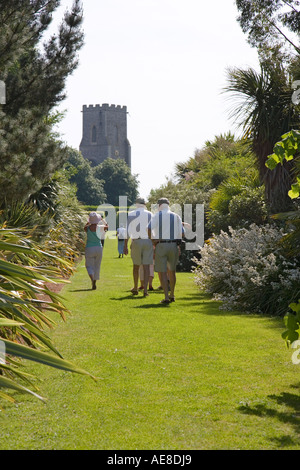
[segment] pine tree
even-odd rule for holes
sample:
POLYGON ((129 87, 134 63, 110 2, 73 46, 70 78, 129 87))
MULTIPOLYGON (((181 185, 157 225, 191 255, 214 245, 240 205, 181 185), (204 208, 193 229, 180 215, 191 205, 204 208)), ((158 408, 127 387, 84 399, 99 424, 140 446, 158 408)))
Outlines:
POLYGON ((6 87, 6 104, 1 106, 0 113, 0 204, 14 200, 24 200, 32 193, 39 189, 67 159, 67 150, 62 142, 58 141, 52 131, 54 107, 65 98, 65 86, 67 77, 74 71, 78 64, 78 53, 83 43, 83 34, 81 30, 82 18, 82 8, 79 0, 74 1, 71 11, 66 12, 57 33, 51 35, 49 39, 43 42, 43 35, 51 23, 55 11, 61 2, 54 0, 14 0, 10 1, 0 0, 0 80, 4 80, 6 87))

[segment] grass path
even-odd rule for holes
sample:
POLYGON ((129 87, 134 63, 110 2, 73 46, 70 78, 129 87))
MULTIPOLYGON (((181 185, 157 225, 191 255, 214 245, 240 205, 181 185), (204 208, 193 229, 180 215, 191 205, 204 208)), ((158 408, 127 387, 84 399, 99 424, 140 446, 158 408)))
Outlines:
MULTIPOLYGON (((102 278, 97 291, 90 291, 90 283, 82 262, 63 294, 72 313, 66 323, 59 321, 56 329, 51 333, 54 343, 65 357, 99 378, 97 382, 85 377, 29 363, 27 367, 41 378, 39 385, 42 395, 49 399, 46 405, 25 396, 18 396, 18 406, 7 404, 1 414, 0 449, 30 449, 34 450, 53 449, 152 449, 172 450, 187 449, 300 449, 299 402, 299 368, 291 363, 291 351, 286 349, 280 336, 283 328, 281 320, 233 312, 220 312, 218 304, 198 292, 189 273, 179 273, 177 277, 176 302, 168 306, 159 305, 162 295, 159 291, 152 292, 148 298, 132 297, 129 291, 132 286, 131 257, 118 259, 115 240, 109 240, 105 246, 101 274, 102 278)), ((158 286, 157 275, 153 287, 158 286)))

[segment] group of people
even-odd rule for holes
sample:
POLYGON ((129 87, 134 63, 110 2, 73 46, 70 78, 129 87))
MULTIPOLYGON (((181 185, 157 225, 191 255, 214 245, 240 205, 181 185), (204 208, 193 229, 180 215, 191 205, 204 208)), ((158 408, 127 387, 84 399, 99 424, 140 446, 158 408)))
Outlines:
MULTIPOLYGON (((120 227, 117 232, 118 240, 119 257, 128 254, 129 240, 131 240, 130 249, 133 266, 133 287, 131 291, 133 295, 138 295, 138 284, 142 269, 143 277, 142 285, 144 298, 148 296, 149 285, 151 290, 154 271, 158 273, 160 281, 164 294, 164 298, 160 303, 167 304, 175 301, 176 269, 179 257, 179 251, 184 231, 181 217, 170 210, 168 198, 161 198, 158 202, 158 212, 154 214, 147 210, 144 198, 137 198, 136 203, 136 208, 128 213, 127 222, 127 227, 120 227)), ((102 217, 95 213, 91 213, 85 229, 87 233, 86 255, 86 269, 92 281, 92 288, 96 290, 96 282, 99 278, 103 247, 97 227, 102 227, 102 231, 108 230, 108 225, 102 217)))

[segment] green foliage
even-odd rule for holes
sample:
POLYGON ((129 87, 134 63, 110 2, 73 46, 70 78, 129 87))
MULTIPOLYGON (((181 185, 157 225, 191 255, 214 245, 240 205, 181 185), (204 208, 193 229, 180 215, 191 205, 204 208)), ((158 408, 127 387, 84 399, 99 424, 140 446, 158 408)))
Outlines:
POLYGON ((264 198, 264 191, 259 182, 255 174, 251 177, 250 172, 248 177, 231 177, 225 182, 221 184, 213 194, 210 201, 209 210, 207 216, 209 229, 214 233, 218 233, 222 230, 227 231, 229 226, 235 228, 244 227, 248 227, 253 223, 260 225, 266 222, 268 214, 264 198))
POLYGON ((166 184, 162 185, 156 189, 152 189, 148 198, 149 206, 157 204, 157 201, 162 197, 167 197, 169 200, 171 205, 178 204, 182 206, 185 204, 207 204, 209 200, 211 193, 210 191, 204 191, 200 188, 195 187, 188 183, 184 181, 177 183, 169 179, 166 184))
POLYGON ((284 161, 288 161, 293 160, 295 154, 299 153, 300 141, 300 132, 296 130, 291 130, 291 131, 281 136, 281 140, 274 145, 274 153, 269 156, 266 162, 267 167, 272 170, 279 164, 283 165, 284 161))
POLYGON ((71 12, 66 11, 58 32, 41 44, 42 35, 51 23, 53 13, 60 3, 56 0, 13 0, 9 2, 0 1, 0 78, 6 84, 6 104, 0 108, 0 218, 2 225, 0 232, 0 337, 6 348, 6 362, 0 365, 0 396, 11 401, 12 397, 2 390, 10 388, 32 394, 41 398, 36 392, 35 379, 22 370, 23 364, 14 358, 21 357, 66 370, 87 374, 83 370, 62 359, 45 330, 55 325, 50 313, 58 313, 63 320, 68 312, 60 296, 53 293, 49 286, 73 274, 75 260, 82 248, 83 211, 76 198, 76 191, 61 170, 68 156, 68 149, 52 129, 61 116, 52 110, 63 98, 66 79, 77 66, 77 54, 84 40, 81 29, 82 11, 79 0, 74 1, 71 12))
POLYGON ((16 201, 24 201, 51 179, 57 169, 61 168, 67 157, 65 144, 60 141, 52 131, 55 119, 50 116, 53 109, 64 97, 64 90, 66 79, 77 66, 77 54, 84 40, 81 29, 82 13, 79 0, 75 0, 71 12, 66 12, 58 33, 53 35, 41 44, 42 34, 46 31, 52 20, 52 14, 59 5, 59 1, 37 0, 29 0, 23 1, 13 0, 9 2, 0 1, 0 79, 6 83, 6 104, 0 107, 0 208, 5 198, 7 204, 16 201))
MULTIPOLYGON (((41 398, 34 391, 34 380, 22 371, 22 364, 15 360, 14 357, 19 357, 67 370, 87 374, 83 370, 64 360, 53 344, 45 329, 54 327, 55 323, 49 316, 49 312, 55 312, 64 320, 68 312, 59 294, 54 293, 49 286, 53 283, 61 282, 61 270, 71 270, 70 262, 40 248, 32 239, 24 237, 16 230, 1 228, 0 233, 0 339, 5 346, 6 358, 5 363, 0 362, 0 389, 12 388, 19 391, 33 394, 41 398), (33 387, 33 391, 24 386, 22 382, 33 387), (49 350, 53 355, 49 354, 49 350)), ((0 397, 8 399, 13 399, 8 395, 0 390, 0 397)))
POLYGON ((234 227, 243 226, 248 226, 252 223, 263 223, 266 218, 266 209, 258 172, 254 162, 254 155, 247 140, 235 139, 234 135, 228 134, 217 136, 211 141, 207 141, 203 149, 195 151, 194 157, 189 159, 186 163, 176 164, 175 180, 168 179, 166 184, 155 190, 151 190, 149 198, 149 204, 155 204, 160 197, 168 197, 171 204, 178 204, 182 206, 186 204, 204 204, 205 216, 205 239, 209 238, 213 232, 218 233, 222 230, 228 230, 229 225, 234 227))
POLYGON ((83 33, 81 29, 83 18, 82 8, 79 0, 75 0, 70 11, 66 11, 57 32, 52 34, 45 40, 42 36, 50 26, 53 14, 58 7, 60 2, 56 0, 26 0, 21 2, 17 0, 13 0, 9 2, 1 1, 1 15, 4 21, 0 21, 1 35, 6 33, 10 37, 3 48, 3 56, 0 48, 0 60, 1 78, 6 82, 7 96, 5 111, 9 116, 16 116, 20 109, 38 109, 39 117, 46 116, 53 107, 65 98, 64 90, 67 77, 75 70, 78 64, 78 52, 83 44, 83 33), (14 50, 15 59, 13 63, 6 59, 10 49, 14 50))
POLYGON ((212 189, 216 189, 219 185, 230 177, 241 173, 248 172, 253 166, 253 153, 250 151, 248 141, 236 140, 232 134, 229 133, 224 135, 216 136, 213 141, 207 141, 202 149, 196 149, 193 158, 191 158, 185 163, 177 164, 175 170, 175 177, 181 182, 185 182, 194 189, 208 191, 212 189))
POLYGON ((299 127, 299 108, 292 103, 292 90, 290 84, 290 75, 283 69, 278 59, 270 68, 264 63, 260 64, 260 73, 250 68, 245 70, 232 67, 228 72, 228 84, 225 89, 225 93, 230 93, 230 98, 233 102, 233 108, 230 116, 235 119, 242 128, 244 137, 251 142, 252 149, 256 157, 261 182, 265 187, 265 198, 271 213, 288 210, 290 206, 290 200, 286 194, 291 181, 293 166, 289 161, 282 166, 277 168, 273 173, 266 168, 265 162, 283 133, 288 131, 294 125, 299 127))
POLYGON ((253 223, 260 225, 266 222, 267 218, 267 210, 264 198, 263 190, 262 186, 257 188, 251 188, 244 191, 239 194, 235 195, 231 200, 229 204, 229 223, 232 227, 237 228, 235 227, 249 226, 253 223))
POLYGON ((119 158, 117 159, 108 158, 102 163, 93 168, 95 178, 103 182, 103 188, 106 195, 106 202, 117 207, 119 204, 119 196, 127 196, 127 201, 128 205, 134 204, 138 193, 138 182, 137 175, 132 175, 130 169, 124 160, 119 158))
POLYGON ((248 0, 236 0, 236 5, 240 14, 238 20, 243 31, 248 34, 249 43, 257 48, 259 53, 263 57, 270 57, 273 50, 281 51, 282 56, 286 58, 288 46, 293 53, 299 54, 300 50, 299 46, 293 38, 295 33, 299 33, 300 28, 299 13, 299 2, 296 0, 292 0, 288 2, 279 0, 257 0, 249 2, 248 0))
MULTIPOLYGON (((276 143, 274 147, 274 153, 269 156, 266 162, 266 166, 271 170, 274 170, 278 164, 283 165, 285 161, 290 161, 294 159, 297 154, 299 157, 300 149, 300 132, 296 130, 293 130, 283 135, 282 136, 282 140, 276 143)), ((288 194, 291 199, 295 199, 299 197, 300 191, 300 178, 297 174, 295 177, 296 181, 291 184, 291 188, 288 193, 288 194)))
POLYGON ((78 199, 82 204, 89 205, 94 205, 98 206, 104 202, 106 198, 103 185, 104 185, 104 181, 100 180, 94 176, 94 172, 90 162, 83 157, 81 153, 74 149, 69 148, 68 151, 69 155, 65 168, 69 176, 69 181, 75 184, 77 188, 76 195, 78 199))
POLYGON ((26 236, 29 235, 36 241, 54 251, 60 256, 64 256, 68 259, 76 259, 82 251, 84 235, 85 211, 76 198, 76 187, 70 184, 65 173, 62 169, 61 171, 57 172, 51 181, 37 192, 31 195, 27 202, 17 202, 6 205, 0 213, 0 222, 10 228, 16 228, 26 236))
POLYGON ((7 203, 15 201, 24 201, 33 193, 39 190, 63 164, 67 157, 65 145, 51 135, 51 126, 43 119, 38 116, 36 110, 21 110, 16 117, 11 117, 5 114, 0 110, 0 133, 1 137, 0 146, 0 163, 1 167, 0 176, 0 207, 5 199, 7 203))
POLYGON ((266 163, 267 167, 273 171, 278 167, 282 166, 287 159, 289 161, 294 159, 296 163, 294 175, 295 183, 293 183, 288 193, 289 197, 294 201, 294 210, 284 213, 273 214, 273 218, 285 222, 290 229, 287 234, 281 240, 288 257, 298 257, 300 250, 300 220, 299 197, 299 169, 300 131, 293 130, 282 136, 282 140, 277 143, 274 147, 274 153, 270 155, 266 163))
POLYGON ((31 200, 29 203, 17 202, 5 206, 0 213, 0 225, 12 228, 16 228, 25 235, 26 234, 30 233, 33 238, 37 240, 45 237, 52 226, 52 214, 47 210, 41 212, 31 200))
POLYGON ((282 333, 282 337, 286 342, 287 346, 290 346, 294 341, 298 340, 299 336, 300 328, 300 300, 299 298, 298 303, 294 302, 289 305, 291 311, 286 314, 284 318, 285 325, 287 329, 286 331, 282 333))

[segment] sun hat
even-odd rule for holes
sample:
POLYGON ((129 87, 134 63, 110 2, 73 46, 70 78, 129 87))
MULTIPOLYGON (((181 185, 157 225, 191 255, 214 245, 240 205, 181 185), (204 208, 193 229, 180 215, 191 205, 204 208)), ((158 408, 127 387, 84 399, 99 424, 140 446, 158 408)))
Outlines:
POLYGON ((95 212, 91 212, 89 215, 89 219, 88 220, 90 224, 98 224, 100 222, 101 218, 101 216, 95 212))

